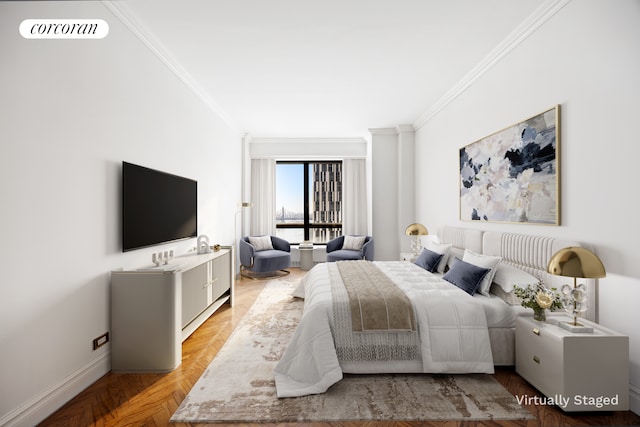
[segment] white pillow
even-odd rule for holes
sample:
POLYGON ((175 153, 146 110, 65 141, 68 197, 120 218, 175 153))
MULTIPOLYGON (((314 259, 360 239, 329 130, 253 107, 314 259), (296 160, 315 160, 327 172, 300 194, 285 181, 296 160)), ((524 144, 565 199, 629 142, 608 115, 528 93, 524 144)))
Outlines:
POLYGON ((249 241, 256 251, 270 250, 274 249, 272 245, 271 237, 268 234, 267 236, 249 237, 249 241))
POLYGON ((501 287, 494 282, 490 288, 490 292, 502 300, 509 305, 514 306, 521 306, 521 300, 512 292, 508 292, 504 291, 501 287))
POLYGON ((478 292, 485 296, 489 296, 491 284, 496 273, 496 268, 502 259, 502 257, 498 257, 479 254, 466 249, 462 260, 468 263, 473 264, 479 267, 491 269, 490 270, 483 279, 478 290, 478 292))
POLYGON ((493 282, 501 287, 506 293, 512 292, 515 285, 522 288, 526 288, 528 286, 534 286, 539 283, 539 279, 524 271, 507 263, 501 263, 497 266, 493 282))
POLYGON ((365 239, 365 236, 345 236, 343 244, 342 249, 347 250, 352 250, 361 251, 363 247, 365 239))
POLYGON ((447 267, 446 265, 445 269, 451 269, 457 260, 462 259, 464 255, 464 249, 457 247, 452 246, 449 251, 448 256, 447 267))
POLYGON ((447 264, 450 250, 452 246, 451 244, 444 244, 431 241, 427 241, 424 246, 427 249, 431 251, 439 254, 443 254, 443 255, 436 269, 437 273, 443 273, 447 264))

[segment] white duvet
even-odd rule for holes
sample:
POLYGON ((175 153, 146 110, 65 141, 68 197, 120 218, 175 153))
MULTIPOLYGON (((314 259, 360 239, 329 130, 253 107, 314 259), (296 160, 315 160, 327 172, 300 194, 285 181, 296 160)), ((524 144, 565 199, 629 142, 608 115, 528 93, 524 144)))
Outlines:
MULTIPOLYGON (((472 297, 455 286, 415 265, 407 262, 383 261, 374 263, 405 292, 413 304, 417 318, 422 367, 418 372, 431 373, 494 373, 494 368, 485 314, 481 305, 472 297)), ((332 332, 333 314, 331 285, 329 281, 331 275, 329 269, 336 268, 334 263, 322 263, 310 270, 293 294, 305 299, 303 316, 283 357, 274 369, 277 393, 280 398, 322 393, 342 379, 343 371, 337 356, 332 332)), ((380 372, 395 372, 392 363, 389 369, 383 368, 380 372)))

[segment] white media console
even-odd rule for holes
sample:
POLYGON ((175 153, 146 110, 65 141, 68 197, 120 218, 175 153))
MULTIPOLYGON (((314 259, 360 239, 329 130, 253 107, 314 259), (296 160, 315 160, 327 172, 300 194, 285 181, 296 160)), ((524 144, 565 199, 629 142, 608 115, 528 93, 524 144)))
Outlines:
POLYGON ((118 270, 111 273, 111 367, 113 371, 138 372, 168 372, 180 365, 182 357, 182 342, 188 337, 225 302, 233 303, 234 281, 234 259, 232 247, 224 247, 218 251, 200 255, 187 255, 174 258, 168 265, 130 270, 118 270))

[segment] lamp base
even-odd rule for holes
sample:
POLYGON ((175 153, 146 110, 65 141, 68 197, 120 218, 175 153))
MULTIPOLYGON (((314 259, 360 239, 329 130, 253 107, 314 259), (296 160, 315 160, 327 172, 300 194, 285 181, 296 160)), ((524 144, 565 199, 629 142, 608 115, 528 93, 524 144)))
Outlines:
POLYGON ((583 325, 584 324, 577 323, 577 325, 574 325, 573 322, 558 322, 557 325, 558 326, 567 330, 573 333, 590 333, 594 332, 592 327, 583 325))

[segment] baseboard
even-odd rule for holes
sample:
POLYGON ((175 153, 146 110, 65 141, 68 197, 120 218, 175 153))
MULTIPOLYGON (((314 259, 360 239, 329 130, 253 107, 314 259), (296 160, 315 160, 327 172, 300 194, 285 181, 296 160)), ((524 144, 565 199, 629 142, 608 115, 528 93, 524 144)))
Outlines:
POLYGON ((88 364, 65 378, 57 384, 44 391, 7 414, 0 418, 0 426, 25 427, 31 427, 38 424, 66 403, 100 378, 110 371, 110 352, 107 348, 106 351, 88 364))

